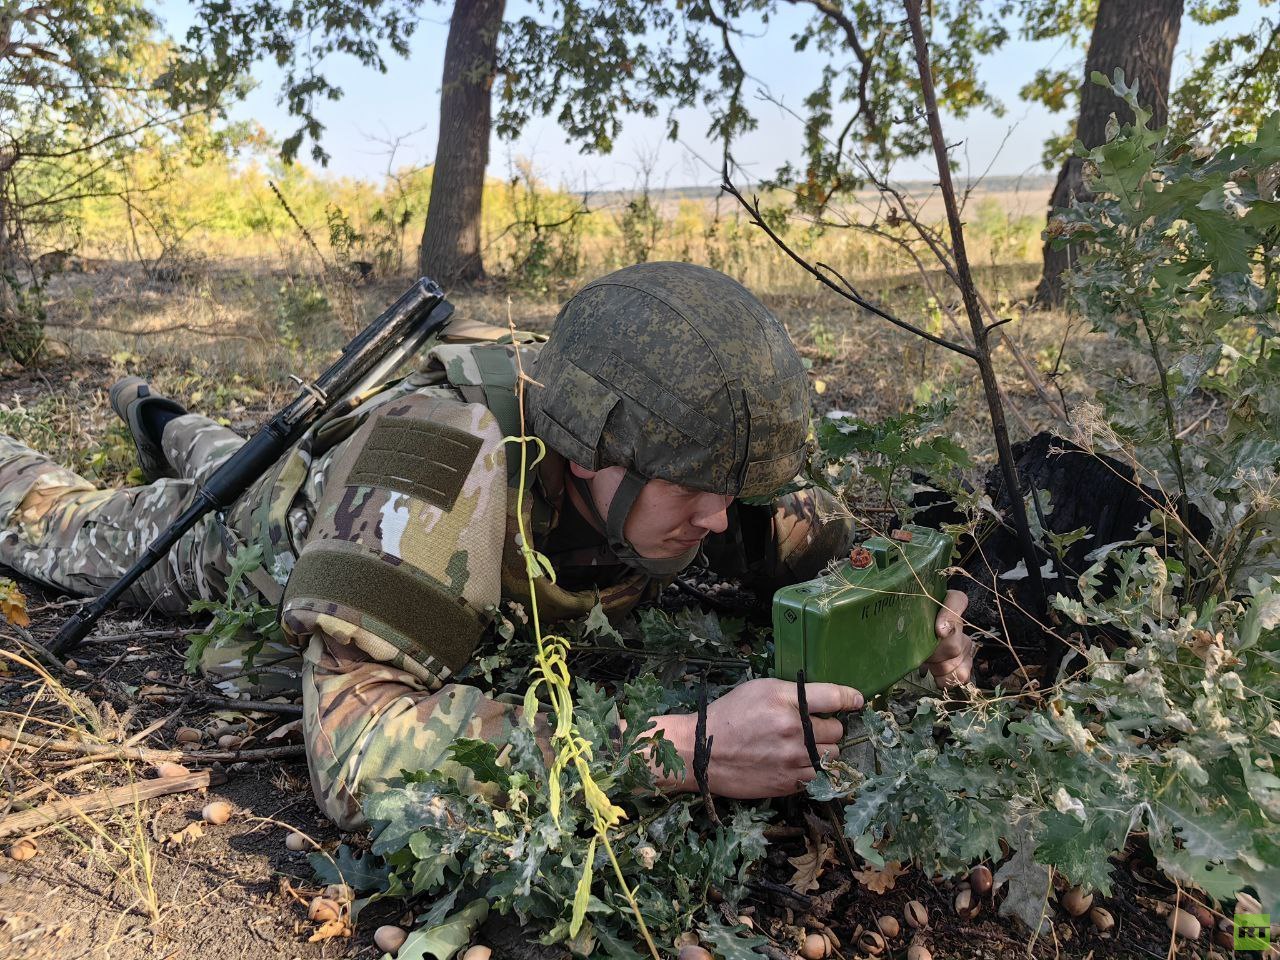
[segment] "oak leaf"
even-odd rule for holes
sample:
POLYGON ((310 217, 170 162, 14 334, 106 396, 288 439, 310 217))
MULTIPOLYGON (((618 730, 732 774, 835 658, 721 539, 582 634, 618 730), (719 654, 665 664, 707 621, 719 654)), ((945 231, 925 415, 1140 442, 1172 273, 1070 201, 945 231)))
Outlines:
POLYGON ((26 608, 26 598, 14 581, 7 578, 0 578, 0 613, 8 623, 21 627, 29 627, 30 621, 26 608))
POLYGON ((823 874, 826 863, 834 857, 834 846, 824 839, 820 839, 816 848, 811 838, 805 837, 806 850, 803 855, 787 859, 795 871, 793 876, 787 883, 797 893, 804 894, 819 888, 819 879, 823 874))
POLYGON ((894 860, 885 862, 884 867, 878 869, 873 866, 868 866, 865 870, 852 872, 854 876, 869 891, 878 895, 882 895, 895 887, 897 878, 904 875, 907 871, 899 861, 894 860))

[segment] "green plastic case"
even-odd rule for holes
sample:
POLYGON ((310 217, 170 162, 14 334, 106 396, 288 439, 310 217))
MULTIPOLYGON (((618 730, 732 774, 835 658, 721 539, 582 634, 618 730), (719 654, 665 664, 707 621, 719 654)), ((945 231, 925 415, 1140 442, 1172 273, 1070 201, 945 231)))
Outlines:
POLYGON ((953 538, 935 530, 908 524, 900 529, 911 536, 909 542, 885 537, 871 538, 862 545, 870 554, 870 563, 859 569, 847 558, 833 571, 812 580, 780 589, 774 594, 773 613, 776 677, 794 680, 802 668, 807 682, 832 682, 855 687, 868 698, 881 693, 924 662, 936 648, 935 619, 946 590, 945 568, 950 564, 953 538))

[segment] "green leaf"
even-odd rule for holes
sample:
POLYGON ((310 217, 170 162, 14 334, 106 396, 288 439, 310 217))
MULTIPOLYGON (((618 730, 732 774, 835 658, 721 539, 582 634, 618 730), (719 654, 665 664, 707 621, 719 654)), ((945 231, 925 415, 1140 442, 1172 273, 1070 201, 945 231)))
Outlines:
POLYGON ((593 634, 604 637, 608 637, 620 643, 623 641, 623 637, 612 625, 604 611, 601 604, 598 600, 584 621, 584 629, 586 633, 593 634))
POLYGON ((510 787, 510 773, 497 762, 500 751, 498 745, 488 741, 466 738, 457 738, 449 746, 449 751, 454 761, 470 770, 480 782, 495 784, 505 790, 510 787))
POLYGON ((744 925, 738 924, 731 926, 722 923, 718 920, 713 919, 700 928, 703 941, 711 943, 714 947, 712 953, 723 960, 759 960, 760 955, 757 949, 768 942, 765 937, 752 935, 744 925))
MULTIPOLYGON (((1118 845, 1111 833, 1109 818, 1095 811, 1084 822, 1073 814, 1048 809, 1041 818, 1042 828, 1034 854, 1036 861, 1049 865, 1060 871, 1075 884, 1098 890, 1105 896, 1111 896, 1111 868, 1108 858, 1118 845)), ((1127 818, 1119 840, 1123 842, 1127 826, 1127 818)))
POLYGON ((382 862, 381 858, 371 853, 364 853, 357 856, 348 845, 342 844, 333 857, 317 852, 310 853, 308 859, 318 879, 325 884, 345 883, 356 891, 385 889, 390 871, 382 862))
MULTIPOLYGON (((394 956, 394 960, 424 960, 428 956, 440 960, 449 960, 471 941, 476 929, 488 918, 489 903, 484 898, 478 898, 456 913, 437 925, 412 932, 394 956)), ((392 960, 392 954, 383 954, 383 960, 392 960)))

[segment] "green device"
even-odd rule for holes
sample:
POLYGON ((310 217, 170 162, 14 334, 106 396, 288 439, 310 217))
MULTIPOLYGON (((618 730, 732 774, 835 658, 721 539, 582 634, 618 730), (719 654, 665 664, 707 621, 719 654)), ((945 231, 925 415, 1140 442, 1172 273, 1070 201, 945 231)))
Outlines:
POLYGON ((869 700, 921 665, 936 648, 935 620, 946 591, 946 569, 949 564, 954 540, 939 531, 908 524, 886 537, 870 538, 834 569, 812 580, 780 589, 774 595, 772 612, 775 649, 775 675, 792 680, 803 669, 806 682, 832 682, 857 688, 869 700))

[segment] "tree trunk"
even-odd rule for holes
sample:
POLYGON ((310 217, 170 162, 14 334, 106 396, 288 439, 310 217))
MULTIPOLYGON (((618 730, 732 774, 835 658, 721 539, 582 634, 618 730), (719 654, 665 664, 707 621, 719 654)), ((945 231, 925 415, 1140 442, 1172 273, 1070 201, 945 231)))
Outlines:
POLYGON ((484 277, 480 240, 483 186, 489 151, 491 104, 490 92, 496 69, 497 46, 506 0, 455 0, 444 60, 438 145, 425 228, 419 254, 420 272, 444 283, 468 282, 484 277))
MULTIPOLYGON (((1095 70, 1111 78, 1117 66, 1123 71, 1127 84, 1138 83, 1140 102, 1152 112, 1151 126, 1158 128, 1166 124, 1171 65, 1179 33, 1184 0, 1101 0, 1085 63, 1076 135, 1090 150, 1105 142, 1105 127, 1112 112, 1123 122, 1133 120, 1130 110, 1108 90, 1088 80, 1095 70)), ((1041 306, 1058 305, 1062 299, 1062 274, 1074 261, 1074 248, 1052 249, 1047 241, 1043 250, 1043 273, 1035 298, 1041 306)), ((1070 206, 1073 199, 1085 201, 1093 196, 1083 185, 1081 158, 1070 157, 1063 166, 1051 197, 1050 219, 1059 210, 1070 206)))

